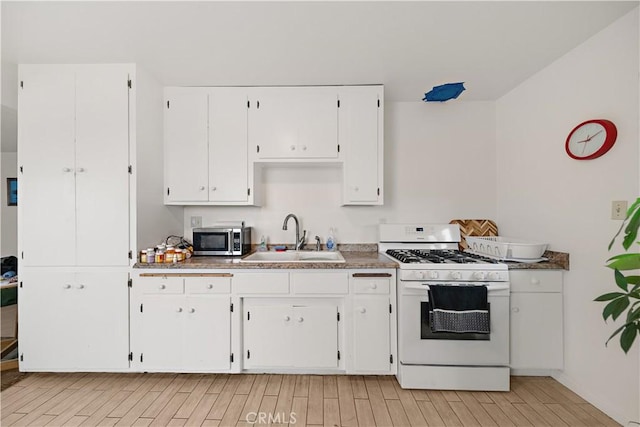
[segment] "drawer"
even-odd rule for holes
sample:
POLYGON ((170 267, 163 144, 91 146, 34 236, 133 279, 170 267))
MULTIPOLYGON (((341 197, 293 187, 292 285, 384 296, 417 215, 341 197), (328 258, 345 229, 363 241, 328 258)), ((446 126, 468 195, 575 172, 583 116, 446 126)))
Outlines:
POLYGON ((388 294, 390 290, 390 279, 384 278, 378 278, 372 277, 370 278, 363 277, 359 278, 352 278, 353 286, 353 292, 356 294, 388 294))
POLYGON ((348 276, 346 272, 296 272, 291 274, 291 281, 292 289, 294 294, 348 294, 348 276))
POLYGON ((289 294, 289 272, 279 272, 277 273, 242 273, 234 274, 233 281, 233 288, 235 293, 244 294, 289 294))
POLYGON ((518 270, 509 272, 511 292, 562 292, 563 274, 563 270, 518 270))
POLYGON ((142 278, 139 281, 143 294, 182 294, 184 291, 183 278, 179 277, 155 276, 156 277, 142 278))
POLYGON ((231 276, 223 276, 221 277, 193 277, 185 278, 185 289, 187 294, 227 294, 231 292, 231 276))

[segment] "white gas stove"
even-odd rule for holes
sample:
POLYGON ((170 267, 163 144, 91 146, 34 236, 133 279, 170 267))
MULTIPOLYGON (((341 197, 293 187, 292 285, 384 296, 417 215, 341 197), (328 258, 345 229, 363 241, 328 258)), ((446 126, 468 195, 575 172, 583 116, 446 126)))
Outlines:
POLYGON ((507 264, 479 255, 459 251, 460 234, 458 225, 446 224, 380 224, 379 248, 382 253, 399 263, 397 278, 398 304, 398 326, 399 354, 398 379, 401 386, 407 388, 477 390, 509 390, 509 273, 507 264), (433 309, 429 304, 429 290, 432 285, 463 287, 486 287, 490 330, 483 333, 455 333, 434 331, 429 319, 433 309))

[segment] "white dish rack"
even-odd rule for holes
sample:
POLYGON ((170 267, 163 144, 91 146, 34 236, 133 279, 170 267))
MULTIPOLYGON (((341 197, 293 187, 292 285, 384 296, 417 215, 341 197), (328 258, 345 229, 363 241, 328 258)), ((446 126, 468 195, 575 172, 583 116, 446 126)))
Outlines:
POLYGON ((466 240, 469 250, 479 254, 504 260, 540 260, 548 245, 545 243, 535 243, 521 239, 499 236, 466 236, 466 240))

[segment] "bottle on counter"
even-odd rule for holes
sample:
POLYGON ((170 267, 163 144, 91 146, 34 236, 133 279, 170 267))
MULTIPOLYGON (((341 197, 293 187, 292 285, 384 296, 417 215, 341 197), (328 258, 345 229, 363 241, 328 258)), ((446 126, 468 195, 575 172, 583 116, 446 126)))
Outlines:
POLYGON ((158 263, 164 263, 165 258, 165 254, 164 250, 165 250, 163 245, 156 247, 155 256, 155 262, 158 263))
POLYGON ((326 246, 328 251, 335 251, 336 249, 336 245, 334 237, 334 229, 330 228, 328 236, 326 242, 326 246))
POLYGON ((260 245, 259 243, 258 251, 263 252, 267 251, 267 247, 266 240, 265 235, 261 236, 260 245))
POLYGON ((146 251, 147 263, 155 263, 155 252, 154 248, 148 248, 146 251))
POLYGON ((139 256, 140 263, 147 263, 147 254, 146 250, 141 250, 139 256))
POLYGON ((167 246, 165 253, 165 263, 173 263, 175 259, 175 250, 173 246, 167 246))

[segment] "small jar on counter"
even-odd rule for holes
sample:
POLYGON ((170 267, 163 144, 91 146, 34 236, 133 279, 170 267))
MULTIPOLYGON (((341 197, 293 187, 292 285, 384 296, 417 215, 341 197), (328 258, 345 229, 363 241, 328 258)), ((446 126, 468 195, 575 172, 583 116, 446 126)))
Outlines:
POLYGON ((147 255, 146 250, 141 250, 139 256, 140 263, 147 263, 147 255))
POLYGON ((174 262, 180 262, 184 261, 185 257, 184 251, 181 249, 176 249, 175 258, 174 262))
POLYGON ((159 247, 158 247, 155 252, 155 262, 158 263, 164 263, 165 257, 165 253, 163 248, 159 247))
POLYGON ((165 254, 165 263, 173 263, 175 259, 175 249, 172 247, 174 246, 167 246, 167 248, 165 254))
POLYGON ((146 251, 146 255, 147 263, 155 263, 155 252, 153 248, 148 248, 146 251))

